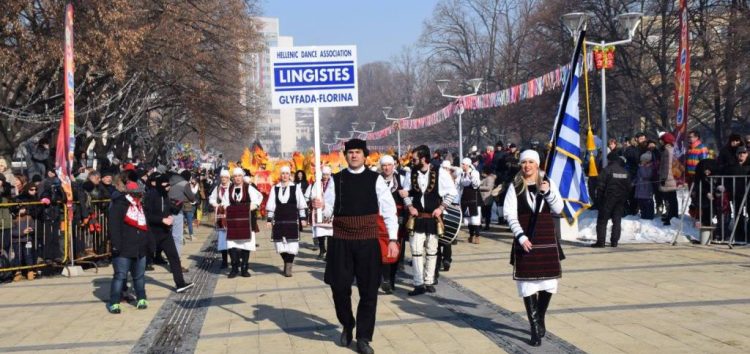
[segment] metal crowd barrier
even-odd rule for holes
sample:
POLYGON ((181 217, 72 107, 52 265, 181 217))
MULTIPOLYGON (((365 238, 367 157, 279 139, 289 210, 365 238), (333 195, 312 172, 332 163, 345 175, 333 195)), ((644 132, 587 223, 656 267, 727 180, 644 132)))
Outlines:
POLYGON ((693 188, 698 191, 692 195, 693 201, 697 207, 697 219, 700 223, 702 232, 713 232, 710 242, 714 243, 731 245, 746 245, 750 236, 748 221, 750 221, 750 201, 746 192, 750 190, 750 176, 736 176, 712 175, 707 177, 707 184, 696 181, 693 188))
POLYGON ((0 272, 13 272, 27 270, 38 270, 50 267, 65 267, 85 263, 95 265, 94 260, 110 257, 110 245, 107 229, 109 200, 95 200, 90 202, 90 212, 86 215, 80 215, 80 203, 76 202, 73 206, 73 218, 67 205, 61 203, 46 205, 40 202, 12 203, 0 203, 0 212, 13 210, 16 215, 24 208, 36 217, 29 220, 17 217, 7 226, 5 220, 0 219, 0 253, 10 261, 10 267, 0 267, 0 272), (40 214, 48 211, 47 208, 58 208, 58 217, 48 220, 40 214))

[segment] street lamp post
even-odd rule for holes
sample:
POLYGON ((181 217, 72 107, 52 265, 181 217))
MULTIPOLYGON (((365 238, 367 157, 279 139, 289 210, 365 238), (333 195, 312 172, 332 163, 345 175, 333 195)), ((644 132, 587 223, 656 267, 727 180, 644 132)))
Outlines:
MULTIPOLYGON (((449 95, 445 94, 445 90, 450 81, 451 80, 436 80, 436 83, 441 94, 444 97, 455 99, 461 101, 463 100, 463 98, 477 95, 480 87, 482 83, 483 79, 479 78, 476 78, 468 80, 468 84, 473 88, 473 92, 469 94, 463 95, 449 95)), ((458 110, 459 120, 459 152, 460 158, 464 158, 463 151, 463 146, 462 123, 462 115, 464 111, 463 105, 461 105, 458 110)))
POLYGON ((388 116, 392 109, 393 108, 387 106, 382 108, 383 113, 386 119, 389 120, 398 121, 397 139, 398 145, 398 156, 400 159, 402 155, 400 134, 401 128, 401 120, 412 118, 411 117, 415 106, 408 106, 406 107, 408 115, 406 117, 398 118, 388 116))
MULTIPOLYGON (((599 42, 585 41, 585 45, 592 46, 614 46, 627 44, 632 42, 636 30, 641 21, 643 13, 625 13, 617 16, 617 19, 621 26, 627 30, 628 34, 627 39, 610 42, 606 42, 602 40, 599 42)), ((601 79, 601 156, 602 167, 607 167, 607 124, 606 101, 606 69, 603 65, 600 71, 601 79)), ((588 19, 593 16, 590 13, 576 12, 563 15, 561 19, 563 23, 574 39, 576 42, 581 31, 586 29, 588 19)))
POLYGON ((362 139, 367 136, 365 135, 373 131, 376 124, 376 122, 371 121, 367 123, 371 126, 369 130, 358 130, 356 129, 359 123, 357 122, 353 122, 351 123, 352 129, 350 132, 353 138, 356 133, 358 137, 358 138, 362 139))

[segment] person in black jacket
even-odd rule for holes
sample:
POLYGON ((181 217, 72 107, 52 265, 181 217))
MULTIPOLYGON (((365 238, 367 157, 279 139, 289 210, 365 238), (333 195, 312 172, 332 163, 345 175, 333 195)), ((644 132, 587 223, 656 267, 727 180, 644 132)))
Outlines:
POLYGON ((153 240, 155 249, 163 250, 167 257, 176 287, 176 292, 181 293, 193 287, 194 283, 186 283, 183 277, 181 262, 172 235, 171 230, 174 219, 173 220, 168 194, 170 187, 168 175, 161 175, 156 178, 156 187, 147 193, 144 199, 144 210, 149 230, 153 240))
POLYGON ((146 255, 148 251, 148 241, 147 236, 148 228, 145 214, 141 202, 141 198, 143 194, 143 188, 136 183, 130 181, 126 186, 125 194, 120 194, 117 198, 112 200, 110 206, 110 215, 108 223, 111 243, 112 262, 114 273, 110 289, 110 298, 108 309, 110 313, 117 314, 121 313, 120 301, 123 288, 127 279, 128 270, 133 278, 133 286, 136 293, 138 309, 146 309, 148 305, 145 288, 145 277, 146 255))
POLYGON ((613 223, 610 241, 612 247, 617 247, 621 232, 621 219, 625 211, 625 201, 629 198, 632 184, 628 171, 624 168, 625 158, 614 152, 610 152, 607 157, 610 164, 602 171, 597 189, 597 195, 600 199, 598 203, 599 207, 596 230, 597 232, 597 241, 591 247, 601 248, 605 246, 606 232, 608 222, 611 218, 613 223))
POLYGON ((737 212, 736 210, 740 210, 741 205, 746 192, 747 185, 750 180, 750 160, 747 147, 739 146, 736 150, 736 163, 729 167, 725 174, 732 176, 736 176, 733 181, 724 182, 732 198, 732 201, 736 215, 738 215, 740 219, 735 231, 735 242, 746 242, 748 238, 747 231, 747 218, 743 215, 747 214, 750 215, 750 194, 745 201, 744 211, 737 212))

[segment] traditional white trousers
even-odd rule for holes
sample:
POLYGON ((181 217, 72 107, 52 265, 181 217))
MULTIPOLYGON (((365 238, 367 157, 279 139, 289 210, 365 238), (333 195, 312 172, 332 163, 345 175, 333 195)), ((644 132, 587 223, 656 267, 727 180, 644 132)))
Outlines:
POLYGON ((471 216, 470 213, 466 212, 464 214, 463 221, 465 226, 474 225, 481 225, 482 213, 481 207, 477 207, 477 216, 471 216))
POLYGON ((434 276, 436 264, 438 248, 438 239, 436 234, 414 233, 410 238, 410 242, 412 258, 414 286, 430 285, 434 285, 434 276))
POLYGON ((224 251, 228 249, 227 246, 227 230, 225 229, 218 229, 216 230, 217 236, 217 249, 220 251, 224 251))

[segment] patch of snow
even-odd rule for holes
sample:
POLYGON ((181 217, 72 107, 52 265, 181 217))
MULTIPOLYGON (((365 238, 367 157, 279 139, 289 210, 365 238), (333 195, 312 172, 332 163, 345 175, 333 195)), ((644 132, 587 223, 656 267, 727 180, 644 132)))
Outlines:
MULTIPOLYGON (((621 235, 619 243, 671 243, 673 238, 680 228, 681 224, 683 223, 677 242, 689 242, 689 239, 699 240, 699 230, 695 228, 693 219, 689 215, 684 215, 682 220, 678 218, 672 218, 670 226, 664 226, 661 220, 658 216, 651 220, 646 220, 642 219, 638 216, 627 216, 622 219, 621 226, 621 235)), ((598 212, 595 210, 588 210, 579 216, 578 221, 578 237, 576 241, 592 242, 596 242, 596 224, 598 212)), ((612 222, 610 221, 607 226, 607 242, 609 242, 612 228, 612 222)))

